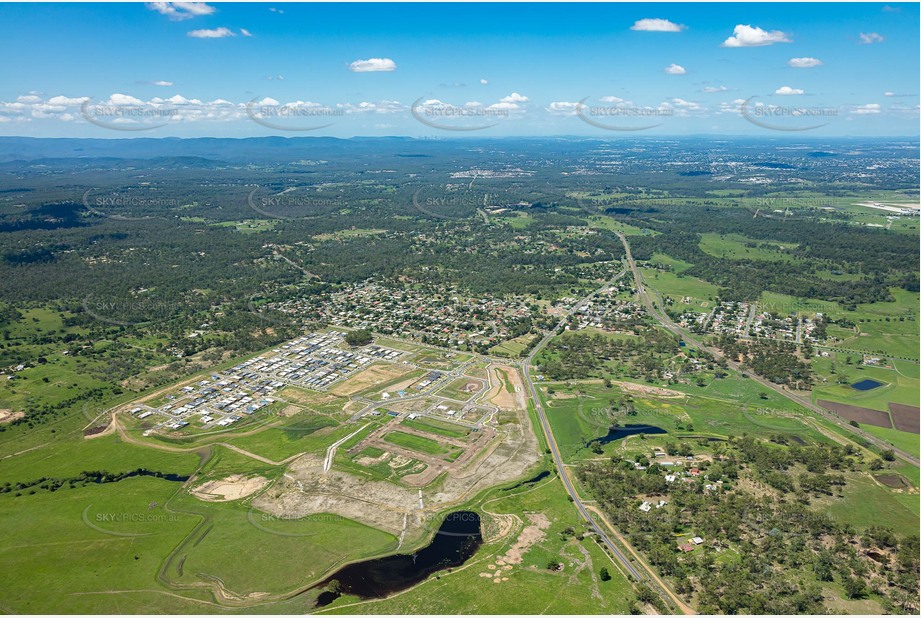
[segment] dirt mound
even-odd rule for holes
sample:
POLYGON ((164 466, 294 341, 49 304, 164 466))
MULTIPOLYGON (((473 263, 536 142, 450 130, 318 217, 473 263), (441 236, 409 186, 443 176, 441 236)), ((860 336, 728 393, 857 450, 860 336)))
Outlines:
POLYGON ((191 490, 191 494, 202 501, 219 502, 237 500, 252 495, 267 485, 270 480, 260 476, 249 477, 242 475, 232 475, 223 479, 209 481, 191 490))
POLYGON ((21 418, 25 416, 24 412, 20 411, 14 412, 12 410, 4 409, 0 409, 0 423, 6 423, 21 418))

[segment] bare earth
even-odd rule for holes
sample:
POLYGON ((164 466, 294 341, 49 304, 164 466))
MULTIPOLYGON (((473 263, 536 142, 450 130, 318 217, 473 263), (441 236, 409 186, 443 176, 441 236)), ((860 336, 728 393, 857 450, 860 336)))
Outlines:
POLYGON ((262 476, 248 477, 236 474, 219 480, 209 481, 195 488, 191 492, 195 497, 204 501, 219 502, 237 500, 252 495, 267 485, 270 481, 262 476))
POLYGON ((24 417, 24 412, 20 411, 16 412, 6 409, 0 409, 0 423, 6 423, 24 417))

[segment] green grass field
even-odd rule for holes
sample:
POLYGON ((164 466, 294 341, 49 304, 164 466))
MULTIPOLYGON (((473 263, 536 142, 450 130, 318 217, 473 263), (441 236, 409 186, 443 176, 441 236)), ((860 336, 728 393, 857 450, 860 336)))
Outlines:
POLYGON ((801 261, 788 254, 790 250, 796 248, 796 245, 767 241, 759 241, 737 234, 730 234, 722 235, 714 233, 701 234, 700 248, 705 252, 716 257, 734 260, 745 259, 751 260, 778 261, 797 263, 801 261), (745 243, 754 243, 758 245, 770 245, 770 247, 748 247, 745 243))
POLYGON ((470 379, 466 377, 461 377, 451 382, 437 392, 438 395, 444 397, 456 400, 462 402, 466 402, 478 392, 482 390, 485 385, 483 382, 470 379), (477 387, 471 393, 463 388, 474 381, 477 387))
POLYGON ((661 295, 671 297, 675 302, 675 307, 684 310, 706 313, 713 309, 718 293, 718 287, 699 279, 670 272, 646 268, 640 268, 643 278, 647 285, 658 291, 661 295), (689 304, 681 303, 684 296, 691 299, 689 304))
POLYGON ((400 431, 393 431, 388 433, 384 437, 384 441, 410 450, 442 458, 450 461, 457 458, 461 454, 461 449, 448 445, 442 444, 435 440, 412 434, 408 434, 400 431))
POLYGON ((429 417, 422 416, 412 420, 404 419, 401 424, 406 426, 430 433, 453 438, 464 438, 471 432, 466 427, 453 423, 429 417))

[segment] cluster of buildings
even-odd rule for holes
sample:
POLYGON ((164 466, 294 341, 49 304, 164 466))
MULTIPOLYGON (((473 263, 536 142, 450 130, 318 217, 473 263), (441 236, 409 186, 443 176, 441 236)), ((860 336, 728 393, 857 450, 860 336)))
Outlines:
POLYGON ((406 353, 371 344, 355 350, 343 348, 344 333, 329 332, 307 335, 280 346, 263 355, 244 361, 225 371, 211 374, 210 378, 182 388, 178 393, 165 395, 165 403, 157 407, 137 406, 129 412, 142 420, 156 415, 159 422, 153 429, 181 429, 193 422, 206 429, 227 427, 277 401, 271 396, 274 391, 290 385, 322 390, 364 368, 376 360, 393 361, 406 353))
MULTIPOLYGON (((726 301, 722 301, 708 313, 686 312, 680 315, 677 321, 680 326, 688 328, 699 334, 731 335, 738 338, 758 338, 803 343, 809 341, 818 341, 814 335, 816 324, 813 318, 801 316, 795 312, 785 315, 781 315, 768 310, 757 303, 726 301)), ((816 312, 815 318, 820 320, 824 314, 816 312)))
POLYGON ((625 289, 630 289, 630 285, 625 283, 615 284, 596 295, 593 299, 580 304, 574 299, 561 299, 564 304, 571 300, 574 311, 570 326, 572 330, 591 328, 606 330, 615 330, 622 329, 626 326, 642 322, 646 315, 645 308, 640 304, 631 300, 619 299, 615 297, 625 289))
POLYGON ((402 352, 371 344, 353 352, 341 347, 344 335, 338 331, 301 337, 274 349, 268 354, 245 361, 228 370, 227 374, 249 380, 268 379, 276 388, 288 384, 321 390, 365 367, 375 360, 393 361, 401 356, 402 352))
POLYGON ((410 286, 395 288, 367 281, 332 294, 293 300, 278 306, 280 310, 332 325, 372 330, 382 334, 459 347, 475 344, 495 345, 513 337, 509 330, 521 320, 532 315, 523 298, 468 298, 457 290, 441 290, 434 295, 430 290, 410 286))

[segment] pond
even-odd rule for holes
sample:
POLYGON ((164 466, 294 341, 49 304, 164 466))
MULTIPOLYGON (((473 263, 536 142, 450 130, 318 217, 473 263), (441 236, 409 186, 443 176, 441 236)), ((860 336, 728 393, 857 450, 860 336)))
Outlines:
POLYGON ((883 383, 876 380, 870 379, 865 379, 850 386, 855 389, 859 391, 868 391, 874 389, 878 387, 883 386, 883 383))
POLYGON ((525 485, 534 484, 550 476, 551 473, 548 471, 543 471, 535 476, 527 480, 522 481, 511 487, 506 488, 502 491, 510 491, 521 487, 525 485))
POLYGON ((432 574, 447 569, 460 566, 473 556, 482 542, 479 514, 469 511, 456 511, 447 515, 429 545, 413 554, 399 554, 352 564, 344 567, 316 586, 327 589, 317 598, 317 606, 327 605, 343 595, 353 595, 362 598, 382 598, 410 587, 424 580, 432 574))
POLYGON ((602 437, 593 439, 587 442, 586 446, 594 442, 597 442, 603 445, 632 435, 643 434, 655 435, 668 433, 663 429, 655 426, 634 424, 628 424, 620 427, 611 427, 606 435, 602 437))

